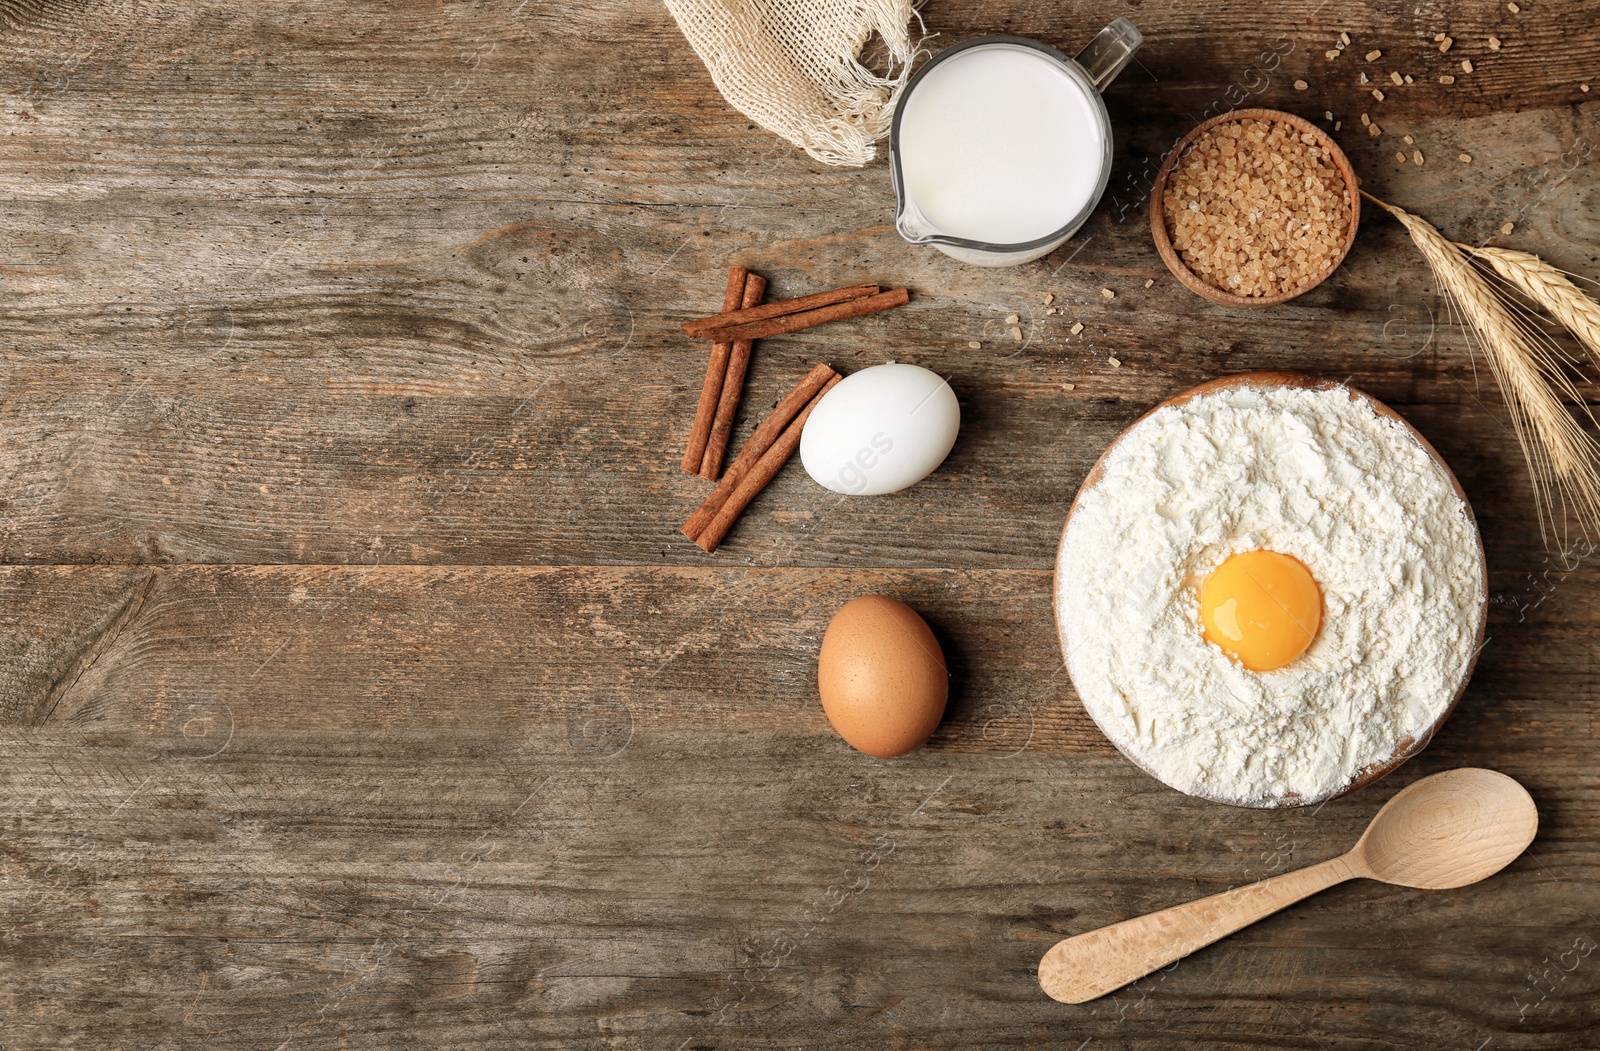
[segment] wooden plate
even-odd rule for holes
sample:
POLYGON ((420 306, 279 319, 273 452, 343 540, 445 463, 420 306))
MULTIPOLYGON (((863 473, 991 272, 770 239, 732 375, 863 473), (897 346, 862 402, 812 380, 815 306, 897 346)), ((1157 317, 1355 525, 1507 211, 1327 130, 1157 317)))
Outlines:
POLYGON ((1359 181, 1346 155, 1327 133, 1307 120, 1282 111, 1255 108, 1232 111, 1212 118, 1195 127, 1170 151, 1158 173, 1151 192, 1149 209, 1152 233, 1158 252, 1168 268, 1178 280, 1196 294, 1222 305, 1242 307, 1270 306, 1283 303, 1314 288, 1339 268, 1352 246, 1360 219, 1359 181), (1171 243, 1165 224, 1164 191, 1169 177, 1187 151, 1202 135, 1220 123, 1257 119, 1287 124, 1316 138, 1319 147, 1327 150, 1344 179, 1350 201, 1350 214, 1346 239, 1333 264, 1311 284, 1304 288, 1274 296, 1239 296, 1212 285, 1189 269, 1171 243))
MULTIPOLYGON (((1483 600, 1478 612, 1473 652, 1450 701, 1421 737, 1398 740, 1390 757, 1362 768, 1348 786, 1331 794, 1313 798, 1288 798, 1256 806, 1259 810, 1315 805, 1368 787, 1396 769, 1426 746, 1459 702, 1472 675, 1484 637, 1488 604, 1488 577, 1481 537, 1469 502, 1454 473, 1430 443, 1399 414, 1374 397, 1354 387, 1304 373, 1288 371, 1256 371, 1210 380, 1161 402, 1133 422, 1105 450, 1085 478, 1069 510, 1058 549, 1052 595, 1058 639, 1062 641, 1065 662, 1065 631, 1061 620, 1059 566, 1067 529, 1083 495, 1101 481, 1108 458, 1127 433, 1160 408, 1181 406, 1199 396, 1235 388, 1270 389, 1288 387, 1315 390, 1346 389, 1351 398, 1364 400, 1382 417, 1399 421, 1422 448, 1439 464, 1472 519, 1478 542, 1483 600)), ((1119 745, 1087 704, 1083 707, 1112 744, 1130 761, 1160 781, 1160 777, 1139 758, 1119 745)), ((1238 805, 1229 800, 1200 796, 1216 802, 1238 805)), ((1074 679, 1074 686, 1082 702, 1083 693, 1074 679)))

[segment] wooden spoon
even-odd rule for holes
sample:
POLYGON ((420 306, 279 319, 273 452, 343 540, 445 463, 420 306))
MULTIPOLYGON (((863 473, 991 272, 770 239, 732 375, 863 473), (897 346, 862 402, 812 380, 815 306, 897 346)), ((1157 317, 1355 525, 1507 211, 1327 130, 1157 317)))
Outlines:
POLYGON ((1534 838, 1539 818, 1533 800, 1516 780, 1487 769, 1461 768, 1426 777, 1397 793, 1379 812, 1350 852, 1316 865, 1062 940, 1042 958, 1038 973, 1043 990, 1056 1000, 1077 1004, 1100 997, 1321 890, 1360 876, 1417 889, 1455 888, 1477 882, 1499 871, 1522 853, 1534 838))

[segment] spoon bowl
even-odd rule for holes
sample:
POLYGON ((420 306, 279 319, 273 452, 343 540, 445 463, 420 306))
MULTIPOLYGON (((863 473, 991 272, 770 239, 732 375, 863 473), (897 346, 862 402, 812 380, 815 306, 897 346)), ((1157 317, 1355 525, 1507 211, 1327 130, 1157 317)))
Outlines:
POLYGON ((1365 868, 1363 875, 1391 884, 1421 889, 1449 889, 1475 883, 1501 870, 1524 851, 1537 833, 1537 812, 1533 799, 1517 781, 1503 774, 1486 769, 1462 768, 1435 775, 1408 786, 1382 807, 1348 857, 1365 868))
POLYGON ((1038 973, 1042 989, 1056 1000, 1077 1004, 1102 996, 1310 895, 1353 878, 1368 878, 1419 889, 1450 889, 1477 882, 1501 870, 1524 851, 1537 832, 1537 812, 1532 798, 1514 779, 1494 771, 1464 767, 1422 779, 1398 793, 1375 816, 1355 846, 1345 854, 1296 871, 1064 939, 1052 947, 1041 960, 1038 973))

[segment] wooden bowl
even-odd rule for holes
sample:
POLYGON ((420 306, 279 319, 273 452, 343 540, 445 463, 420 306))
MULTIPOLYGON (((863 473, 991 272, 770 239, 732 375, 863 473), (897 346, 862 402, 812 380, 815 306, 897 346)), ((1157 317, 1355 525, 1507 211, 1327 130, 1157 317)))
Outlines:
MULTIPOLYGON (((1279 809, 1314 805, 1358 791, 1383 778, 1426 747, 1465 693, 1483 644, 1488 608, 1488 573, 1482 542, 1469 501, 1452 470, 1432 445, 1405 418, 1374 397, 1354 387, 1309 374, 1290 371, 1254 371, 1208 381, 1158 403, 1127 427, 1104 451, 1084 479, 1070 507, 1057 552, 1058 573, 1067 530, 1084 494, 1101 481, 1108 458, 1129 431, 1160 408, 1181 406, 1199 396, 1235 388, 1269 389, 1287 387, 1315 390, 1346 389, 1352 399, 1365 400, 1379 416, 1399 421, 1422 448, 1439 464, 1473 520, 1478 540, 1483 600, 1478 612, 1473 652, 1449 703, 1420 737, 1398 740, 1389 758, 1363 767, 1346 787, 1324 796, 1309 798, 1294 797, 1257 805, 1251 809, 1279 809)), ((1159 781, 1160 776, 1137 756, 1122 748, 1088 705, 1084 704, 1085 711, 1124 757, 1159 781)), ((1061 618, 1059 581, 1053 578, 1053 605, 1058 638, 1063 640, 1063 657, 1065 662, 1064 632, 1061 618)), ((1234 801, 1201 796, 1215 802, 1238 806, 1234 801)), ((1084 695, 1074 679, 1074 687, 1082 704, 1084 695)))
POLYGON ((1168 268, 1181 283, 1200 296, 1226 306, 1255 307, 1281 304, 1316 287, 1341 265, 1354 241, 1360 218, 1359 181, 1346 155, 1327 133, 1309 121, 1282 111, 1256 108, 1232 111, 1212 118, 1195 127, 1170 151, 1157 175, 1150 198, 1150 217, 1152 233, 1158 252, 1168 268), (1344 179, 1350 201, 1350 214, 1346 238, 1333 265, 1312 283, 1304 288, 1271 296, 1240 296, 1214 286, 1189 269, 1171 243, 1165 223, 1164 190, 1169 178, 1180 160, 1200 137, 1220 123, 1257 119, 1287 124, 1316 138, 1319 147, 1328 151, 1344 179))

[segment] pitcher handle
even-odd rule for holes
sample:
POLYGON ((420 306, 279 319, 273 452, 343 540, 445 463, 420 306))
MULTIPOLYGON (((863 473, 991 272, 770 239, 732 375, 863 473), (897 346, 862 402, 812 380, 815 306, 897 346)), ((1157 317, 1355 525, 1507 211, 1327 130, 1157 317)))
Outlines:
POLYGON ((1085 68, 1097 91, 1103 92, 1123 69, 1143 42, 1142 34, 1127 17, 1118 17, 1101 30, 1089 44, 1075 56, 1075 61, 1085 68))

